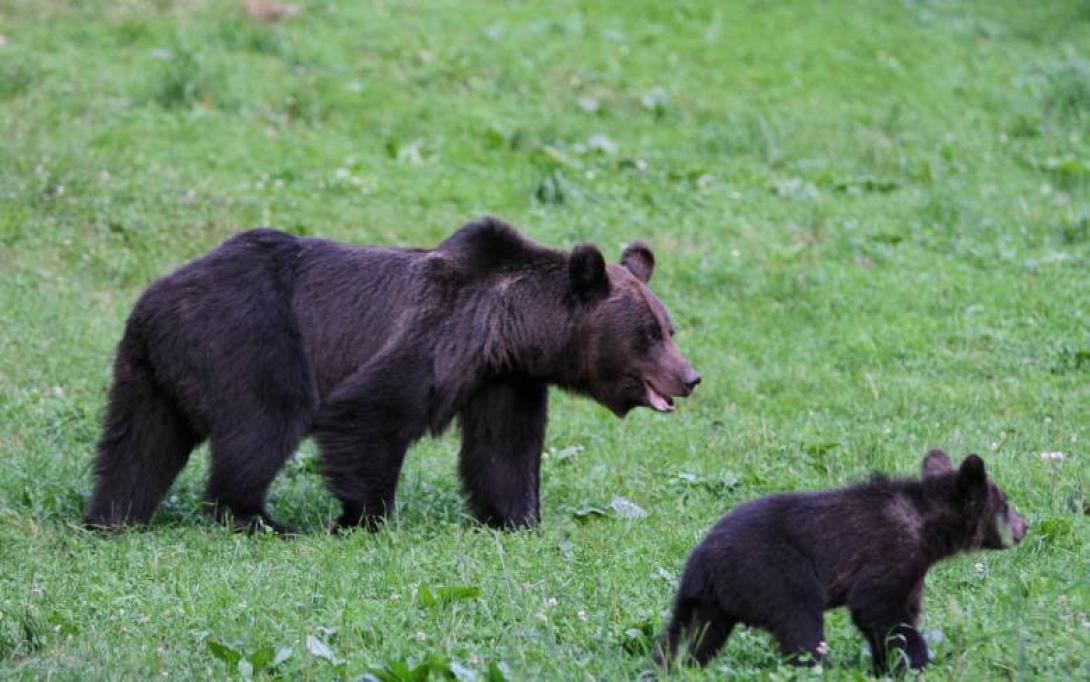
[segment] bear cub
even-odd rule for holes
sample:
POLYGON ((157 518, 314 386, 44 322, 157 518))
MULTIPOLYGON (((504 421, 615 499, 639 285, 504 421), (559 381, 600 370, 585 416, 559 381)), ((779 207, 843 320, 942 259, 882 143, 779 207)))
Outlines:
POLYGON ((974 453, 967 456, 956 471, 944 451, 931 450, 922 461, 922 480, 878 478, 843 489, 774 495, 743 504, 722 518, 688 557, 666 633, 655 652, 656 664, 668 666, 684 641, 688 656, 703 666, 720 650, 736 623, 766 629, 775 636, 782 652, 796 662, 820 662, 828 651, 823 634, 823 611, 845 605, 869 644, 876 672, 888 670, 887 652, 894 655, 893 667, 919 669, 929 661, 925 640, 915 628, 920 611, 925 576, 932 564, 965 550, 1009 548, 1023 539, 1028 523, 1008 504, 1005 494, 986 476, 984 461, 974 453))

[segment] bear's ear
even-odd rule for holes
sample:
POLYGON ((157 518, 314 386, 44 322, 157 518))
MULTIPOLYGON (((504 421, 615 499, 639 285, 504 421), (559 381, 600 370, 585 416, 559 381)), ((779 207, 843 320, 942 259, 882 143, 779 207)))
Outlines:
POLYGON ((977 454, 970 454, 963 461, 958 471, 957 484, 959 491, 965 494, 974 493, 987 488, 987 479, 984 462, 977 454))
POLYGON ((600 251, 594 246, 590 244, 580 244, 574 248, 570 256, 568 268, 573 291, 580 296, 587 299, 608 294, 609 290, 609 283, 605 261, 600 251))
POLYGON ((922 471, 922 477, 927 478, 953 471, 953 466, 949 458, 944 451, 937 449, 931 449, 923 459, 921 467, 922 471))
POLYGON ((655 264, 653 252, 643 241, 636 241, 625 248, 621 257, 621 264, 627 269, 638 279, 645 284, 649 282, 652 276, 655 264))

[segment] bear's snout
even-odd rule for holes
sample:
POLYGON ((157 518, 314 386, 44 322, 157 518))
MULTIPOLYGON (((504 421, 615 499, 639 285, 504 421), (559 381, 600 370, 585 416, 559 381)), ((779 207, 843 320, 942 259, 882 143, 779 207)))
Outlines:
POLYGON ((695 388, 701 381, 702 377, 682 354, 677 347, 670 343, 667 349, 666 361, 660 366, 666 376, 662 377, 665 388, 669 389, 669 394, 676 397, 687 397, 691 395, 695 388))
POLYGON ((684 376, 682 380, 684 391, 682 395, 686 397, 690 395, 698 384, 702 381, 702 377, 695 369, 690 366, 684 376))
POLYGON ((1025 536, 1028 529, 1028 524, 1024 518, 1018 513, 1012 509, 1010 512, 1010 522, 1012 537, 1015 544, 1019 543, 1025 536))

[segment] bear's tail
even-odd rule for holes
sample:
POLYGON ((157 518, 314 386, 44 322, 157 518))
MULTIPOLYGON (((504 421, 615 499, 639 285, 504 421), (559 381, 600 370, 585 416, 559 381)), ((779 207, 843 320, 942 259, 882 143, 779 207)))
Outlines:
POLYGON ((129 326, 120 345, 114 367, 114 377, 94 468, 94 490, 83 521, 90 528, 109 529, 132 523, 147 523, 169 486, 185 464, 198 439, 171 398, 164 393, 156 382, 141 343, 129 326))

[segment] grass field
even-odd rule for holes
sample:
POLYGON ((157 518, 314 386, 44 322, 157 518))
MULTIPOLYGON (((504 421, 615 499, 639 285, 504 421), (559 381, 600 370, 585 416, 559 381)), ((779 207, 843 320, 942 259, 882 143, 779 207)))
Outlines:
MULTIPOLYGON (((302 2, 297 15, 273 22, 250 18, 236 1, 0 1, 0 677, 73 679, 279 675, 309 679, 409 679, 409 667, 470 679, 629 679, 652 674, 640 648, 661 623, 685 555, 711 523, 735 504, 769 492, 837 486, 879 471, 911 475, 929 446, 979 453, 1033 526, 1016 551, 963 556, 930 574, 924 626, 935 654, 928 679, 1087 679, 1090 671, 1090 2, 804 2, 302 2), (113 352, 131 304, 150 281, 243 228, 263 223, 302 234, 381 244, 429 245, 486 211, 510 220, 539 242, 566 247, 591 239, 613 258, 630 238, 650 241, 659 260, 653 287, 674 312, 680 346, 704 375, 703 386, 671 416, 638 411, 622 422, 594 404, 553 392, 540 531, 507 534, 478 529, 465 515, 455 476, 456 433, 414 447, 402 477, 398 520, 378 534, 331 538, 320 530, 335 512, 307 444, 278 480, 270 502, 276 516, 312 531, 298 540, 231 534, 199 512, 205 454, 197 453, 149 529, 102 538, 78 528, 113 352), (590 508, 629 510, 628 500, 647 514, 584 514, 590 508)), ((741 630, 708 670, 678 672, 681 679, 866 677, 870 663, 845 613, 826 619, 831 656, 822 672, 785 667, 765 634, 741 630)))

